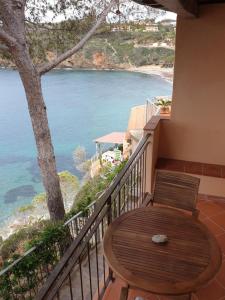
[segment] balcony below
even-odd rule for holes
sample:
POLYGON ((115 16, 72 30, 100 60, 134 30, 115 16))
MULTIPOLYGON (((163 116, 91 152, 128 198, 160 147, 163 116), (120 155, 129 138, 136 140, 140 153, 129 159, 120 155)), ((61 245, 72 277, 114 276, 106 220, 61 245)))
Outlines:
MULTIPOLYGON (((211 231, 216 237, 222 250, 223 254, 223 263, 221 268, 215 279, 206 286, 202 288, 192 295, 192 300, 225 300, 225 198, 205 195, 199 195, 198 204, 198 209, 200 210, 200 214, 199 218, 211 231)), ((177 297, 177 298, 154 295, 149 293, 145 293, 138 290, 131 289, 129 292, 128 300, 134 300, 137 296, 141 297, 145 300, 182 300, 182 297, 177 297)), ((114 300, 119 299, 121 287, 125 285, 123 281, 117 278, 116 280, 108 286, 103 299, 106 300, 114 300)))

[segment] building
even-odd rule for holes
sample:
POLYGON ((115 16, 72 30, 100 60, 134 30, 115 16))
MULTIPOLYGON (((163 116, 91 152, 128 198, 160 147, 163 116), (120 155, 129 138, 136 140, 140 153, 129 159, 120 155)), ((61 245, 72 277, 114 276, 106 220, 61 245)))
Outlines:
POLYGON ((176 25, 176 20, 170 19, 165 19, 161 20, 160 22, 157 22, 161 25, 166 26, 170 26, 175 27, 176 25))

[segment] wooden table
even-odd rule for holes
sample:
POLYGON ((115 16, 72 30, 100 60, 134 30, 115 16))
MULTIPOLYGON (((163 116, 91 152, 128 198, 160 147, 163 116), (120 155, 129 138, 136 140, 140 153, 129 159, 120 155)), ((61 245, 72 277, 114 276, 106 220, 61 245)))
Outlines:
POLYGON ((171 208, 157 207, 151 207, 137 209, 124 214, 118 218, 110 225, 105 234, 103 244, 105 257, 112 270, 130 286, 147 291, 152 293, 170 295, 176 295, 187 294, 194 291, 212 279, 218 271, 221 265, 222 259, 221 251, 216 240, 213 235, 204 224, 183 212, 171 208), (156 234, 166 234, 169 240, 167 244, 156 244, 151 241, 151 237, 156 234))

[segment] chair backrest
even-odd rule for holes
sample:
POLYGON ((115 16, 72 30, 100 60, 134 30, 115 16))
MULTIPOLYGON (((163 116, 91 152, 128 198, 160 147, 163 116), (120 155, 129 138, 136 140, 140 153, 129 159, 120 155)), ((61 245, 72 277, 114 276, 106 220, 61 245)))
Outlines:
POLYGON ((162 170, 157 170, 156 172, 154 188, 153 199, 153 203, 157 203, 182 209, 194 212, 196 208, 197 199, 200 181, 199 178, 188 175, 175 172, 171 172, 162 170))

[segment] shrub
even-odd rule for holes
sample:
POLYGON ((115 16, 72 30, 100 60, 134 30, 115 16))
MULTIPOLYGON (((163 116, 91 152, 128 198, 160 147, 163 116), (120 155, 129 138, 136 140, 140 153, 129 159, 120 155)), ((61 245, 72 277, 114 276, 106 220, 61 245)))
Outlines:
POLYGON ((5 240, 3 241, 1 245, 0 254, 2 257, 4 261, 12 258, 14 254, 18 254, 18 255, 24 252, 25 248, 25 244, 30 240, 34 238, 38 233, 40 229, 39 226, 31 225, 33 226, 28 226, 19 230, 11 235, 5 240))
MULTIPOLYGON (((11 300, 11 291, 13 288, 14 294, 18 295, 18 299, 32 299, 25 296, 27 292, 37 287, 40 282, 39 274, 41 269, 41 277, 46 276, 49 272, 58 262, 67 248, 71 243, 71 237, 68 228, 64 227, 62 223, 55 223, 48 221, 44 222, 44 227, 42 231, 36 232, 32 239, 27 244, 27 250, 36 245, 36 249, 29 254, 25 256, 10 270, 10 274, 6 273, 0 277, 0 299, 11 300)), ((21 256, 15 253, 11 258, 5 261, 4 268, 20 257, 21 256)), ((32 231, 34 228, 28 228, 32 231)), ((12 236, 8 241, 12 240, 12 236)))

